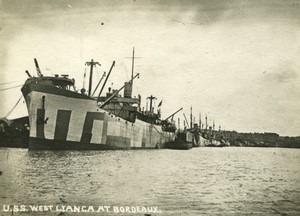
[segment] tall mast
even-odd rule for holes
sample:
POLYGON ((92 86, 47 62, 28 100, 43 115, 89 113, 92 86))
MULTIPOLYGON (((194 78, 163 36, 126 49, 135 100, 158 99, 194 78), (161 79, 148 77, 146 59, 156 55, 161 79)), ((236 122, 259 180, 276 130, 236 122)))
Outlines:
POLYGON ((91 96, 92 83, 93 69, 94 63, 93 58, 90 63, 90 70, 89 85, 88 96, 91 96))
POLYGON ((90 66, 90 72, 89 85, 88 96, 91 96, 92 86, 93 68, 93 67, 97 65, 97 63, 100 67, 101 66, 98 62, 94 62, 93 58, 92 60, 91 58, 91 62, 86 62, 86 65, 90 66))
POLYGON ((201 130, 201 111, 199 114, 199 127, 201 130))
POLYGON ((132 68, 131 81, 132 85, 133 84, 133 80, 134 66, 134 55, 135 51, 133 46, 132 62, 132 68))
MULTIPOLYGON (((134 60, 137 58, 141 58, 139 57, 135 57, 135 48, 133 47, 132 57, 125 57, 127 58, 131 58, 132 60, 132 72, 131 77, 133 78, 134 70, 134 60)), ((133 84, 133 80, 132 82, 133 79, 130 79, 132 80, 129 82, 133 84)))
POLYGON ((190 108, 190 128, 194 127, 193 126, 193 120, 192 109, 192 105, 190 108))

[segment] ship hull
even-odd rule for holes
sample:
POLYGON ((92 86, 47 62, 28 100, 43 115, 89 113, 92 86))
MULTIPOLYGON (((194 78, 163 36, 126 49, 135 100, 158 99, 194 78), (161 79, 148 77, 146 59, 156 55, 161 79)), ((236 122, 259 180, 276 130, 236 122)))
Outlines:
POLYGON ((29 143, 29 149, 44 150, 104 150, 127 149, 145 149, 164 148, 165 144, 174 141, 175 135, 174 133, 162 131, 161 126, 145 122, 138 119, 133 123, 118 117, 98 107, 97 101, 78 93, 56 88, 51 86, 46 86, 31 82, 23 86, 22 90, 27 106, 29 117, 30 130, 29 143))
POLYGON ((114 150, 131 149, 135 149, 133 148, 123 146, 119 146, 104 144, 86 143, 82 143, 74 141, 51 140, 48 139, 36 138, 35 138, 31 137, 30 140, 29 145, 29 149, 34 150, 114 150))
POLYGON ((171 149, 184 150, 188 150, 192 148, 193 148, 193 144, 191 142, 183 141, 177 141, 170 143, 166 144, 166 148, 171 149))

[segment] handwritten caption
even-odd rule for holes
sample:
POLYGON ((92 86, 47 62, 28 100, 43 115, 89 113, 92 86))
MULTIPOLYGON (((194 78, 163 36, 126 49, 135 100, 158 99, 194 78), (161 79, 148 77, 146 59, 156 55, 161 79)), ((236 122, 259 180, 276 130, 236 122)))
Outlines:
POLYGON ((158 207, 152 206, 105 206, 107 205, 101 206, 93 206, 65 205, 3 205, 3 212, 70 212, 75 213, 88 212, 101 213, 105 212, 122 213, 128 213, 132 214, 139 213, 162 213, 162 212, 158 207))

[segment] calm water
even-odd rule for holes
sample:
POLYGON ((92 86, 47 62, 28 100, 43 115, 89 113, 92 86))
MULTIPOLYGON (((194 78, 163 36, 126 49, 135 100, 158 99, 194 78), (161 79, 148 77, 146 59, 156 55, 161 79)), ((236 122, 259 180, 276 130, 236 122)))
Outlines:
POLYGON ((188 151, 170 150, 103 151, 86 151, 82 152, 74 151, 36 151, 32 152, 25 149, 18 149, 0 148, 0 169, 3 173, 0 177, 0 215, 11 215, 11 212, 5 214, 3 205, 25 205, 26 212, 14 212, 14 215, 59 215, 61 206, 91 206, 95 208, 94 212, 84 213, 73 213, 69 212, 60 215, 144 215, 144 213, 117 213, 113 211, 112 206, 123 207, 149 206, 157 208, 162 213, 152 213, 151 215, 262 215, 300 215, 300 149, 227 147, 228 148, 196 148, 188 151), (30 211, 30 205, 52 205, 59 208, 58 211, 34 212, 30 211), (110 206, 109 212, 96 212, 99 206, 110 206))

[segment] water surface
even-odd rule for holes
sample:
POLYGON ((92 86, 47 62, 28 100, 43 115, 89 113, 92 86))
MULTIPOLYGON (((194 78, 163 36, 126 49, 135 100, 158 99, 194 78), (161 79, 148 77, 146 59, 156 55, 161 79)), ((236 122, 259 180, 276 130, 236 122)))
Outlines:
MULTIPOLYGON (((231 147, 221 148, 207 148, 196 148, 186 151, 161 149, 157 150, 107 151, 30 151, 23 149, 0 148, 0 169, 3 173, 0 177, 0 215, 12 215, 3 211, 3 205, 28 205, 79 206, 107 206, 128 207, 145 206, 155 207, 162 212, 151 215, 294 215, 300 215, 300 149, 231 147)), ((64 215, 133 215, 133 213, 117 213, 113 211, 106 212, 72 213, 68 212, 64 215)), ((30 211, 26 212, 14 212, 14 215, 58 215, 60 211, 35 212, 30 211)), ((134 215, 144 215, 142 212, 134 215)))

